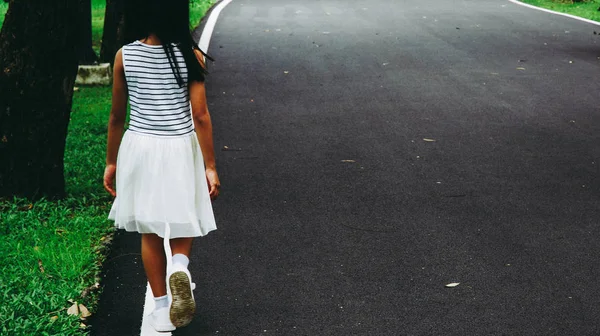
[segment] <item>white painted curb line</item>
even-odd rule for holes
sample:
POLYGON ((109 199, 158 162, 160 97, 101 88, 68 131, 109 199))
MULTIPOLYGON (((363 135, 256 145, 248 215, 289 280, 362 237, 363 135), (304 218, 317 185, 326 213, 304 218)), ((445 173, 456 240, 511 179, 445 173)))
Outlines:
MULTIPOLYGON (((223 0, 212 10, 204 28, 198 45, 200 49, 206 53, 208 53, 208 47, 220 12, 233 0, 223 0)), ((161 333, 156 332, 150 324, 148 319, 146 317, 151 314, 154 309, 154 304, 153 295, 149 283, 147 283, 147 288, 145 298, 144 308, 140 333, 140 336, 169 336, 173 334, 169 332, 161 333)))
POLYGON ((507 0, 509 1, 516 4, 533 9, 539 10, 545 12, 553 14, 567 17, 581 21, 592 24, 600 26, 600 22, 595 21, 583 18, 569 14, 564 13, 542 8, 528 4, 522 2, 517 0, 507 0))
POLYGON ((220 12, 233 0, 224 0, 217 5, 212 11, 210 15, 204 28, 198 44, 199 48, 206 53, 208 53, 209 44, 220 12))

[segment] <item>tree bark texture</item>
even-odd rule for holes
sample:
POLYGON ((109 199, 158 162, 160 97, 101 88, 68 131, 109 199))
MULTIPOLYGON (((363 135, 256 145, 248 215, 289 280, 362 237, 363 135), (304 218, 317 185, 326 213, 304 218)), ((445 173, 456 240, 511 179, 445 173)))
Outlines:
POLYGON ((104 63, 109 63, 113 64, 116 52, 123 46, 125 39, 125 0, 106 0, 106 7, 104 28, 100 54, 100 61, 104 63))
POLYGON ((39 0, 21 1, 11 0, 0 37, 0 197, 22 196, 34 199, 44 196, 51 198, 62 197, 65 192, 63 163, 65 144, 72 102, 73 88, 78 66, 78 14, 81 0, 39 0))

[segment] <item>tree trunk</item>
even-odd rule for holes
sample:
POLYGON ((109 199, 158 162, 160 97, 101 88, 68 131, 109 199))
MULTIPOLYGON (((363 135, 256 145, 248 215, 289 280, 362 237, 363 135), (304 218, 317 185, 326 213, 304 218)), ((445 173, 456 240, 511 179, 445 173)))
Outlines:
POLYGON ((79 58, 79 64, 92 64, 98 61, 98 57, 93 49, 92 44, 92 13, 91 0, 80 1, 81 7, 80 5, 79 22, 80 41, 79 58))
POLYGON ((107 0, 103 35, 100 54, 100 62, 114 64, 114 58, 117 51, 123 46, 125 39, 125 24, 124 20, 125 4, 125 0, 107 0))
POLYGON ((78 42, 78 13, 81 0, 41 0, 21 1, 11 0, 0 36, 0 197, 22 196, 35 199, 44 196, 51 198, 61 197, 65 194, 63 163, 65 143, 70 115, 74 83, 78 64, 77 56, 78 42))

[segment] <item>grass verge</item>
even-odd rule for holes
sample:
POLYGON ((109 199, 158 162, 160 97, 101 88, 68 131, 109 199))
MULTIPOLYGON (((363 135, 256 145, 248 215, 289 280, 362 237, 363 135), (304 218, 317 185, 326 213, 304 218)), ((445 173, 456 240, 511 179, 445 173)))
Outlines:
POLYGON ((0 28, 2 27, 4 20, 5 15, 8 9, 8 3, 2 2, 0 2, 0 28))
POLYGON ((84 330, 78 317, 67 314, 66 310, 76 301, 93 311, 97 298, 96 285, 108 241, 106 235, 113 230, 106 218, 111 201, 102 190, 101 180, 104 164, 106 124, 110 107, 110 87, 80 88, 75 94, 65 154, 65 175, 69 197, 59 202, 41 201, 32 204, 25 200, 0 203, 0 303, 0 335, 78 335, 84 330))
MULTIPOLYGON (((102 264, 108 251, 112 223, 106 219, 112 201, 102 188, 106 136, 106 127, 110 109, 111 87, 82 87, 75 91, 65 153, 65 179, 68 197, 60 201, 40 201, 32 203, 26 200, 0 201, 0 335, 59 335, 64 336, 85 334, 87 329, 79 317, 67 314, 67 309, 76 302, 85 306, 93 313, 96 307, 99 293, 97 285, 102 264)), ((105 0, 92 0, 94 46, 99 48, 103 28, 105 0)), ((210 5, 206 0, 192 0, 190 9, 192 26, 196 26, 210 5)), ((6 3, 0 1, 0 24, 2 24, 7 7, 6 3)))
POLYGON ((579 2, 573 2, 569 0, 519 0, 525 3, 555 11, 565 13, 600 22, 600 3, 596 0, 590 0, 579 2))

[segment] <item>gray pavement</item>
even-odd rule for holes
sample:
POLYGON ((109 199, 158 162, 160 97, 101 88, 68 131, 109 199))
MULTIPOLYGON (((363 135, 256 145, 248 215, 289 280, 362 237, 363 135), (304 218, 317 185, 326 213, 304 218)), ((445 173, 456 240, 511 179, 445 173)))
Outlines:
MULTIPOLYGON (((597 26, 532 10, 502 0, 354 1, 235 0, 220 14, 209 52, 215 58, 207 86, 223 191, 214 207, 219 229, 196 242, 191 269, 197 283, 198 319, 176 335, 600 335, 598 280, 599 243, 600 85, 597 80, 600 63, 600 38, 597 26), (450 282, 460 282, 456 288, 444 288, 450 282)), ((139 328, 145 284, 136 235, 119 234, 105 270, 105 290, 92 335, 133 335, 139 328)))

